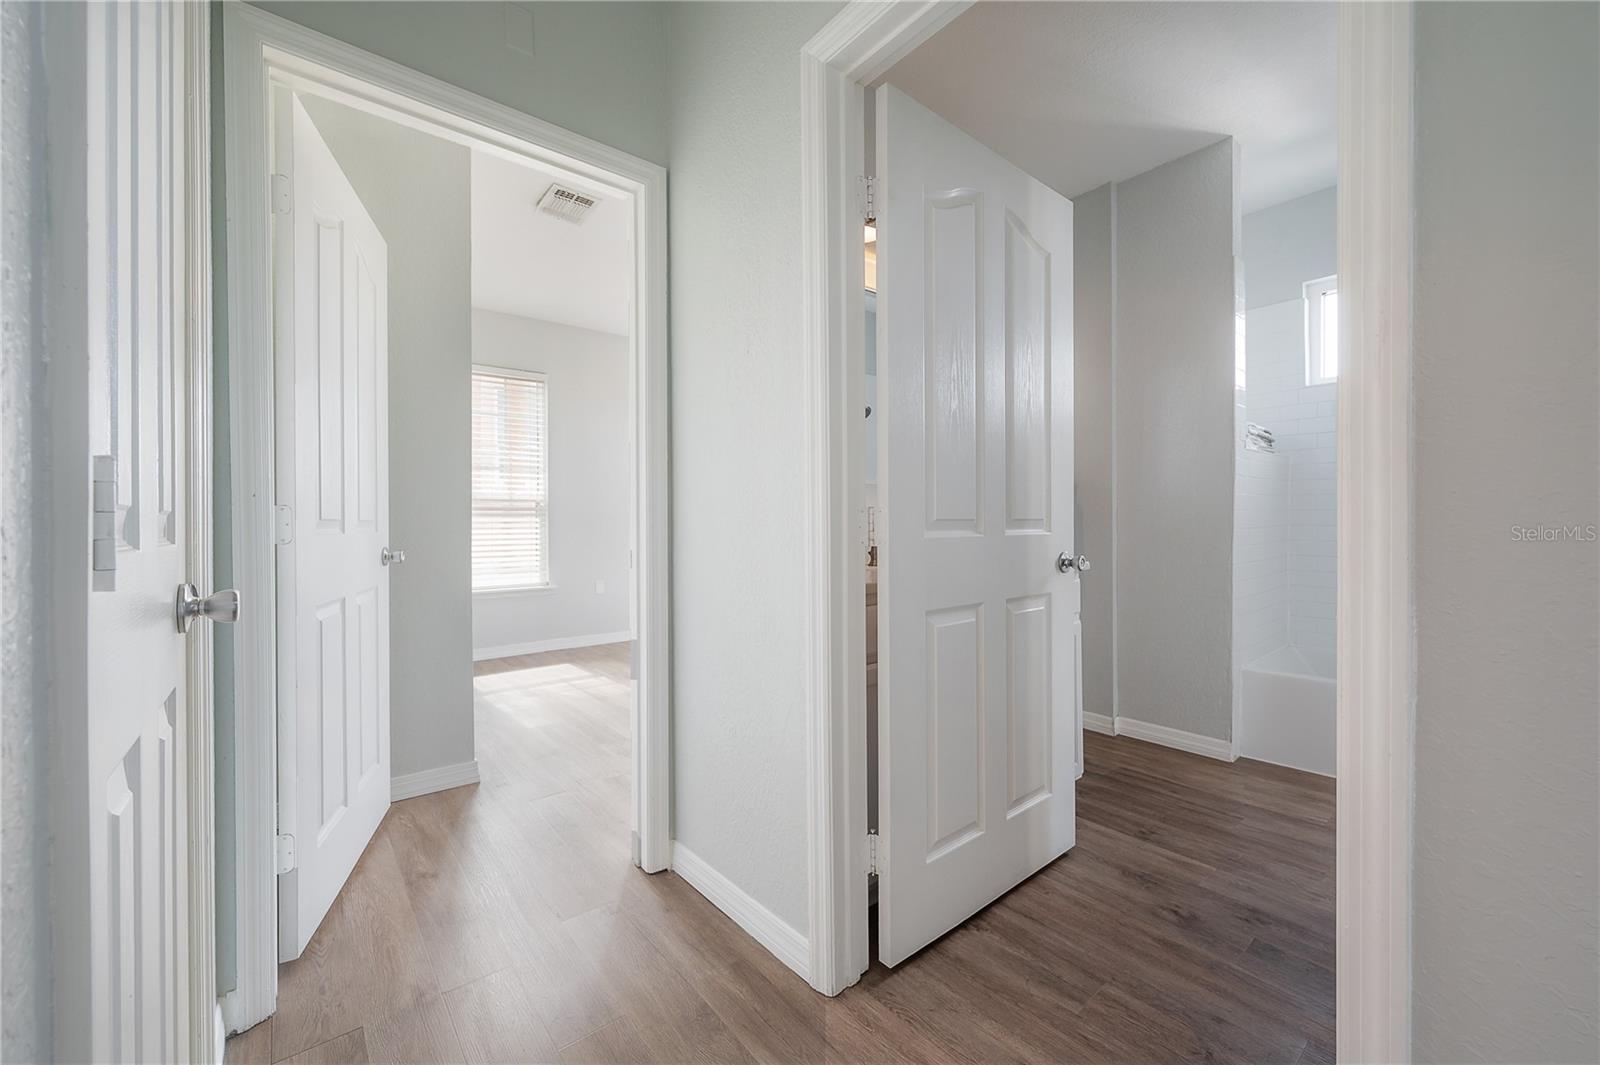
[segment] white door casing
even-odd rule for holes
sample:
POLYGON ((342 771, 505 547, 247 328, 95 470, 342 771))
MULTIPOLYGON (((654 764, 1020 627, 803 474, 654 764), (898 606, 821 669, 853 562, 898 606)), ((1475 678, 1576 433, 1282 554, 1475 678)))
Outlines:
POLYGON ((1073 846, 1079 735, 1077 697, 1078 575, 1057 571, 1058 554, 1073 555, 1072 302, 1072 210, 1069 202, 890 86, 878 89, 879 360, 885 525, 880 567, 880 958, 891 966, 904 960, 1073 846))
POLYGON ((273 170, 276 417, 279 816, 279 836, 291 837, 294 868, 279 877, 279 957, 283 961, 300 956, 383 818, 390 801, 389 672, 389 567, 380 561, 388 537, 387 245, 296 95, 281 86, 274 91, 275 151, 273 170))
MULTIPOLYGON (((192 1016, 190 937, 203 936, 190 911, 191 807, 189 641, 176 624, 177 591, 189 579, 189 380, 192 333, 188 231, 192 18, 184 5, 89 5, 83 25, 90 62, 86 64, 86 231, 89 457, 79 489, 91 495, 91 544, 87 557, 87 698, 83 732, 63 727, 65 814, 58 823, 57 861, 87 868, 87 982, 62 978, 55 1008, 75 1021, 59 1027, 58 1053, 101 1061, 188 1061, 194 1053, 194 1028, 211 1020, 192 1016)), ((79 973, 78 959, 62 960, 63 972, 79 973)), ((75 924, 71 905, 57 920, 75 924)))

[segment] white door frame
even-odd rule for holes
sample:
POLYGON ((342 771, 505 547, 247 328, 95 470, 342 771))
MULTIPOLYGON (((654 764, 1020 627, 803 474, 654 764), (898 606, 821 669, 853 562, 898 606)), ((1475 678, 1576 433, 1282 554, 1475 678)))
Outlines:
MULTIPOLYGON (((213 433, 214 429, 211 96, 210 58, 214 24, 208 4, 188 8, 189 83, 192 93, 188 107, 186 179, 189 215, 186 234, 189 267, 188 468, 189 491, 188 522, 190 580, 201 590, 214 590, 213 543, 213 433)), ((223 1062, 225 1032, 218 1002, 216 968, 214 665, 214 624, 191 628, 187 666, 190 704, 188 768, 190 846, 188 891, 190 951, 190 1053, 192 1062, 223 1062)))
MULTIPOLYGON (((1338 1054, 1341 1060, 1399 1062, 1410 1058, 1411 874, 1414 678, 1411 539, 1412 4, 1339 5, 1339 266, 1342 312, 1338 474, 1339 490, 1337 941, 1338 1054)), ((801 72, 803 273, 802 286, 810 472, 807 505, 807 586, 815 590, 808 613, 808 851, 811 986, 834 995, 858 979, 867 966, 865 815, 865 645, 860 595, 865 580, 862 463, 863 285, 858 177, 863 169, 863 87, 965 10, 970 0, 852 1, 803 47, 801 72)))
POLYGON ((246 5, 224 5, 225 139, 230 382, 235 582, 247 605, 236 636, 236 741, 238 873, 237 987, 222 1004, 229 1032, 248 1027, 274 1012, 277 987, 275 836, 276 787, 276 749, 274 548, 272 544, 273 382, 268 97, 269 81, 307 90, 460 143, 569 170, 633 200, 635 259, 631 395, 635 421, 635 599, 638 622, 638 677, 634 727, 635 861, 649 873, 669 865, 668 425, 666 171, 661 167, 246 5))

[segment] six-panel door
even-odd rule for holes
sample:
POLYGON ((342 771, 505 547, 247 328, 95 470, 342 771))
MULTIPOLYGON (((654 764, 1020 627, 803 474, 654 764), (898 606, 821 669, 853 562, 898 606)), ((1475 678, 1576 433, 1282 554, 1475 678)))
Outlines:
POLYGON ((57 1007, 81 1019, 63 1040, 85 1039, 81 1050, 95 1061, 178 1061, 189 1053, 187 702, 185 639, 175 624, 175 592, 187 578, 187 352, 189 347, 186 244, 186 11, 182 5, 90 5, 85 12, 89 51, 86 138, 90 468, 82 470, 84 490, 92 495, 92 541, 88 557, 88 659, 86 732, 63 726, 52 739, 64 745, 68 795, 55 861, 73 870, 87 857, 88 929, 69 919, 54 933, 63 959, 87 938, 89 984, 86 1002, 72 977, 58 988, 57 1007))
POLYGON ((278 234, 276 262, 277 484, 279 503, 289 508, 280 521, 278 565, 280 830, 293 838, 294 867, 279 880, 279 953, 282 960, 299 957, 353 869, 389 805, 389 570, 380 560, 388 537, 387 247, 373 220, 298 98, 281 88, 275 97, 278 234))

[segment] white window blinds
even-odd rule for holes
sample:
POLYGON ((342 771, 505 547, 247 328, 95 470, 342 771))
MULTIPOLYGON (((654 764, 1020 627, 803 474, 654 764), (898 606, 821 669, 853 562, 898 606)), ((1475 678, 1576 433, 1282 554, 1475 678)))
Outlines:
POLYGON ((543 375, 474 366, 471 381, 472 432, 471 437, 472 580, 474 592, 540 587, 549 584, 549 557, 547 387, 543 375))

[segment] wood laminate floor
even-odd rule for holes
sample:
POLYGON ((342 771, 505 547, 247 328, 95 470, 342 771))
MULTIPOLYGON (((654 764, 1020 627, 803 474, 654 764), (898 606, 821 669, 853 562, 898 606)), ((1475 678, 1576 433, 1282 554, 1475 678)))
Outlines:
POLYGON ((612 646, 479 663, 475 683, 480 784, 395 803, 304 956, 281 967, 278 1014, 228 1043, 229 1063, 482 1062, 1004 1062, 1331 1061, 1334 1035, 1333 785, 1325 779, 1252 762, 1226 764, 1125 738, 1087 735, 1076 849, 896 971, 877 966, 836 1000, 821 997, 671 873, 647 876, 630 866, 627 646, 612 646))

